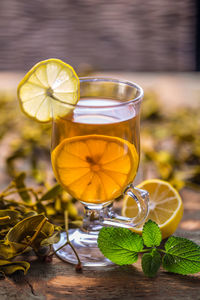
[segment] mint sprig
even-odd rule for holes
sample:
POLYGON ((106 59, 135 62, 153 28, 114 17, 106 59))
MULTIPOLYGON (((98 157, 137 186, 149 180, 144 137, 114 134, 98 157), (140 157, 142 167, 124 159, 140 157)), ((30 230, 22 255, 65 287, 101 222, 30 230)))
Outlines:
POLYGON ((161 265, 162 261, 161 255, 160 254, 156 249, 152 249, 152 251, 148 253, 143 254, 142 259, 142 268, 145 275, 149 277, 155 277, 161 265))
POLYGON ((143 227, 142 236, 145 246, 150 247, 159 246, 162 240, 162 235, 159 227, 156 223, 151 220, 149 220, 149 221, 145 223, 143 227))
POLYGON ((200 246, 189 240, 184 238, 171 236, 165 244, 165 253, 166 253, 163 258, 163 266, 167 271, 184 275, 198 273, 196 272, 200 272, 200 246))
POLYGON ((166 271, 185 275, 200 272, 200 246, 199 246, 190 240, 184 238, 172 236, 165 242, 164 248, 160 248, 162 237, 159 226, 151 220, 149 220, 143 225, 142 237, 138 234, 134 233, 128 229, 125 228, 105 227, 100 230, 98 241, 98 246, 100 250, 106 258, 119 265, 132 264, 138 260, 139 254, 142 254, 142 258, 141 263, 144 274, 149 277, 155 277, 161 265, 166 271))
POLYGON ((130 264, 135 263, 138 258, 138 253, 142 250, 144 246, 142 237, 135 233, 134 233, 127 229, 123 228, 103 227, 99 233, 98 242, 98 246, 105 257, 109 258, 113 262, 119 265, 130 264))

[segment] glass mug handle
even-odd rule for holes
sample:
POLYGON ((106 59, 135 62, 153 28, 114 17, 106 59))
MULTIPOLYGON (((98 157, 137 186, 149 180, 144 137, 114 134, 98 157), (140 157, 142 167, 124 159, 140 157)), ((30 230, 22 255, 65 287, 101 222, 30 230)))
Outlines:
POLYGON ((108 210, 106 216, 104 215, 102 222, 103 225, 115 226, 119 227, 128 228, 135 227, 141 224, 145 219, 148 213, 148 208, 149 194, 147 191, 134 187, 132 183, 125 189, 124 193, 125 197, 127 195, 132 198, 133 198, 136 203, 138 208, 138 213, 136 217, 130 218, 121 216, 114 212, 112 208, 108 210))

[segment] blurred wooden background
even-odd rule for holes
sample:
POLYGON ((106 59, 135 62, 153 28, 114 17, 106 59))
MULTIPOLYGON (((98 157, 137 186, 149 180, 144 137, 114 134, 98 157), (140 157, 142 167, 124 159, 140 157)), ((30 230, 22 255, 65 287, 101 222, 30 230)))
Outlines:
POLYGON ((157 71, 192 71, 196 70, 196 21, 196 0, 151 0, 147 1, 135 0, 117 0, 113 1, 99 0, 50 0, 46 1, 40 0, 29 1, 25 0, 0 0, 0 70, 27 70, 38 61, 51 57, 61 58, 77 68, 89 63, 95 70, 157 71))

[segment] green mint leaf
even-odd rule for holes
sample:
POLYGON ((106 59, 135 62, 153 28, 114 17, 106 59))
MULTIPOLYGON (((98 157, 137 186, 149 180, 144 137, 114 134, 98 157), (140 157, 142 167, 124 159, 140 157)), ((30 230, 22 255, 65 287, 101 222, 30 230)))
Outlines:
POLYGON ((137 261, 138 257, 138 253, 143 250, 143 242, 142 237, 137 234, 132 232, 128 229, 124 228, 106 227, 103 227, 100 231, 98 238, 98 246, 103 255, 110 260, 115 263, 119 265, 131 264, 137 261))
POLYGON ((166 253, 163 258, 163 266, 167 271, 184 275, 198 273, 196 272, 200 272, 200 246, 199 246, 190 240, 184 238, 171 236, 165 244, 165 247, 166 253))
POLYGON ((149 277, 155 277, 160 267, 162 261, 161 256, 157 250, 155 249, 154 249, 150 252, 152 253, 145 253, 142 257, 142 268, 145 275, 149 277))
POLYGON ((144 225, 143 227, 142 236, 145 246, 150 247, 159 246, 162 240, 162 235, 159 227, 156 223, 151 220, 148 220, 144 225))

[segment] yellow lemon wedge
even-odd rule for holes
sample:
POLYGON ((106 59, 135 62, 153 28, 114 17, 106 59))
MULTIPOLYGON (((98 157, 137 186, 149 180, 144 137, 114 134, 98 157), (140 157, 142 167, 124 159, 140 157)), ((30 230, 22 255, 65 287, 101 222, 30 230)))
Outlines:
MULTIPOLYGON (((176 230, 181 219, 183 214, 183 204, 180 196, 178 192, 173 188, 171 184, 165 181, 157 179, 153 179, 144 181, 140 184, 137 187, 145 190, 149 192, 149 212, 146 221, 150 219, 156 222, 159 226, 161 230, 163 239, 168 237, 173 234, 176 230)), ((138 211, 137 205, 133 199, 129 197, 125 197, 123 201, 122 211, 122 215, 128 217, 133 217, 137 215, 138 211)), ((144 223, 139 226, 133 229, 132 230, 140 234, 142 233, 142 228, 144 223)))
POLYGON ((85 202, 100 203, 105 203, 121 195, 127 184, 133 180, 136 174, 139 159, 134 145, 127 141, 117 137, 114 137, 94 134, 94 135, 79 136, 65 139, 53 150, 51 156, 53 169, 57 179, 64 188, 75 198, 85 202))
POLYGON ((79 95, 80 87, 79 79, 73 68, 69 65, 62 61, 58 59, 50 59, 39 62, 35 65, 25 76, 21 81, 18 86, 17 92, 20 105, 22 110, 27 116, 40 122, 47 122, 51 120, 53 115, 54 117, 66 115, 73 107, 79 99, 79 95), (62 106, 60 101, 61 101, 67 104, 62 106))

